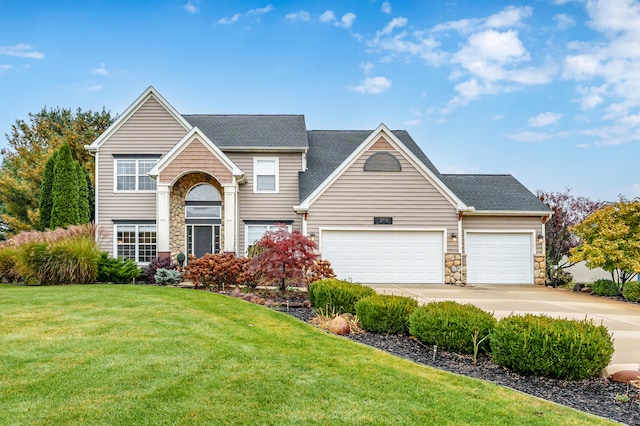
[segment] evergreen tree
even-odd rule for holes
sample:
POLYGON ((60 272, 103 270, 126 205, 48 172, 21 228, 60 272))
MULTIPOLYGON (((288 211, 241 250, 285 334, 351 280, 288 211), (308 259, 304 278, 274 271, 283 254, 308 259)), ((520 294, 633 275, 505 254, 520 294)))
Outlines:
POLYGON ((88 170, 83 167, 84 176, 87 184, 88 195, 89 215, 89 221, 91 222, 95 221, 95 189, 88 170))
POLYGON ((54 165, 54 176, 52 188, 52 193, 53 207, 52 207, 50 228, 65 227, 71 224, 77 224, 79 221, 79 192, 77 174, 69 145, 64 143, 58 153, 54 165))
POLYGON ((54 167, 57 151, 54 151, 49 157, 46 163, 42 179, 42 183, 39 204, 39 214, 40 212, 38 230, 43 231, 50 227, 51 219, 51 213, 53 205, 52 192, 54 173, 54 167))
POLYGON ((90 210, 88 198, 88 189, 87 182, 84 169, 78 162, 74 160, 74 163, 78 188, 78 224, 88 223, 90 219, 90 210))

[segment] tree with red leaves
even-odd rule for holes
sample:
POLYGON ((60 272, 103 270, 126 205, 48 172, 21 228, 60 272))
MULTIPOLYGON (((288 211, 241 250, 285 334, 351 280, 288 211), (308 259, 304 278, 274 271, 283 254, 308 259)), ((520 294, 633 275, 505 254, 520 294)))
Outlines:
POLYGON ((299 285, 304 282, 305 271, 312 267, 318 256, 315 251, 316 245, 314 241, 304 236, 298 231, 289 232, 286 226, 281 226, 273 231, 267 231, 263 238, 256 243, 256 254, 249 262, 249 272, 260 279, 264 285, 277 284, 281 291, 286 291, 287 285, 299 285))
POLYGON ((599 201, 593 201, 585 197, 572 195, 569 189, 563 192, 551 192, 537 191, 537 197, 552 209, 553 213, 545 225, 546 254, 546 270, 549 281, 554 286, 560 283, 563 270, 574 265, 569 259, 571 249, 580 245, 582 240, 569 229, 579 224, 595 211, 603 207, 606 203, 599 201))

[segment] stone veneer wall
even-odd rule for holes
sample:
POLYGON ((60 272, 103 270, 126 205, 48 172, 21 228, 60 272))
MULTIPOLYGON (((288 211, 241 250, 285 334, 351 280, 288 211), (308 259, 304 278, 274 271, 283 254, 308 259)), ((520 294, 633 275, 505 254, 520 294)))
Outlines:
POLYGON ((467 284, 466 255, 459 253, 445 253, 445 284, 464 286, 467 284))
MULTIPOLYGON (((222 201, 221 212, 221 224, 224 223, 224 192, 221 186, 216 179, 205 173, 191 173, 182 177, 175 183, 171 189, 170 200, 170 238, 169 243, 172 259, 175 260, 177 253, 182 252, 186 255, 186 250, 185 205, 185 198, 189 189, 199 183, 208 183, 214 186, 220 192, 222 201)), ((221 225, 220 238, 220 248, 224 247, 224 240, 223 225, 221 225)))
POLYGON ((546 281, 546 261, 545 256, 541 255, 534 255, 534 283, 537 285, 544 285, 546 281))

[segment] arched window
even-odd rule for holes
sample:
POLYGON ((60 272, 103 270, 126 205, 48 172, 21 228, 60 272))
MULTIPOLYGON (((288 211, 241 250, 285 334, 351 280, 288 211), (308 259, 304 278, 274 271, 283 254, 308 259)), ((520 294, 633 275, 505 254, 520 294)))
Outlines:
POLYGON ((187 219, 221 219, 221 196, 218 190, 210 184, 203 183, 195 186, 187 193, 185 201, 185 210, 187 219))
POLYGON ((402 171, 401 170, 401 165, 398 159, 392 154, 388 152, 383 151, 372 154, 367 160, 364 165, 364 171, 398 172, 402 171))

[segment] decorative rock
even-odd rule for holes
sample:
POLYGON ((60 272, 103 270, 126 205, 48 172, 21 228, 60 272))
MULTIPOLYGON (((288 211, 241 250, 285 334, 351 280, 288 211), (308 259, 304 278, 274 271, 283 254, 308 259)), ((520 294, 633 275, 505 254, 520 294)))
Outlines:
POLYGON ((242 297, 242 298, 247 301, 251 301, 253 297, 257 297, 255 295, 251 294, 247 294, 242 297))
POLYGON ((635 382, 640 380, 640 370, 623 370, 615 373, 610 376, 611 380, 615 382, 628 383, 635 382))
POLYGON ((592 288, 590 287, 585 287, 580 290, 580 291, 584 293, 590 293, 592 292, 592 288))
POLYGON ((350 329, 349 325, 345 319, 341 316, 337 316, 330 321, 329 327, 329 331, 336 334, 341 335, 345 335, 350 333, 350 329))
POLYGON ((231 291, 231 295, 235 297, 240 297, 242 294, 240 288, 236 287, 231 291))
POLYGON ((264 305, 266 304, 266 300, 265 299, 258 296, 253 296, 250 300, 251 303, 259 304, 260 305, 264 305))

